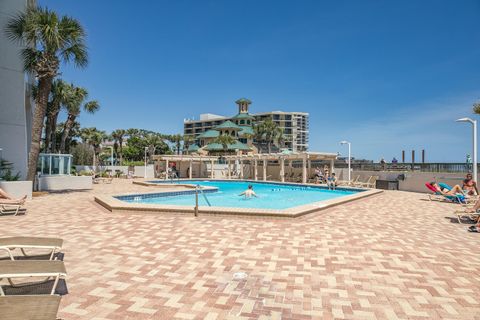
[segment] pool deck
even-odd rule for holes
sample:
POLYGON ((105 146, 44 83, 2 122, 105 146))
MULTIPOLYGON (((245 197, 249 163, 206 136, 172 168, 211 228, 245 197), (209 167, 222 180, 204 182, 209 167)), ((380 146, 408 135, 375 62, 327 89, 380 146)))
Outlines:
MULTIPOLYGON (((285 209, 242 208, 235 207, 199 206, 198 214, 210 214, 261 216, 291 218, 295 218, 309 213, 327 209, 342 204, 382 193, 382 190, 368 189, 357 193, 336 198, 285 209)), ((111 212, 136 212, 155 213, 159 214, 175 212, 180 213, 194 214, 194 206, 189 206, 128 202, 117 199, 115 196, 121 196, 132 195, 131 193, 114 195, 99 195, 95 196, 95 201, 111 212)), ((155 183, 147 181, 134 181, 133 184, 151 187, 149 192, 143 192, 143 195, 177 192, 192 192, 194 185, 188 184, 189 180, 177 180, 180 181, 185 181, 185 184, 155 183)), ((305 184, 285 182, 287 183, 275 182, 273 184, 280 184, 292 186, 305 186, 305 184)), ((347 189, 358 190, 358 188, 340 187, 338 189, 347 189)), ((249 182, 255 182, 262 183, 262 181, 243 180, 249 182)), ((212 189, 206 186, 206 190, 212 189)), ((205 181, 211 179, 201 179, 205 181)), ((221 180, 225 182, 230 180, 221 180)), ((313 187, 319 187, 312 184, 313 187)), ((133 195, 138 195, 138 192, 133 195)))
POLYGON ((480 234, 466 232, 468 224, 457 224, 454 212, 460 205, 428 201, 425 194, 391 191, 292 219, 261 217, 199 215, 196 219, 190 214, 173 213, 160 215, 129 212, 112 213, 95 202, 93 196, 150 192, 152 187, 133 185, 131 181, 115 179, 112 184, 96 185, 90 191, 53 194, 39 197, 27 202, 27 216, 1 216, 1 236, 51 236, 63 238, 69 295, 63 297, 58 317, 66 319, 381 319, 480 319, 480 234), (248 278, 239 280, 233 279, 234 272, 247 272, 248 278))

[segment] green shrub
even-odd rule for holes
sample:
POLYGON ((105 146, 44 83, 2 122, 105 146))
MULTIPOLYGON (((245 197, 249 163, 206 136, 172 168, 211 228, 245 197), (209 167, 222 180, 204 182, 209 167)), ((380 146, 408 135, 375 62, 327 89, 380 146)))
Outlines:
POLYGON ((91 171, 86 170, 82 170, 77 174, 80 176, 92 176, 94 173, 91 171))
POLYGON ((20 180, 20 173, 18 172, 15 174, 12 173, 13 165, 14 164, 4 159, 0 159, 0 180, 9 181, 16 181, 20 180))

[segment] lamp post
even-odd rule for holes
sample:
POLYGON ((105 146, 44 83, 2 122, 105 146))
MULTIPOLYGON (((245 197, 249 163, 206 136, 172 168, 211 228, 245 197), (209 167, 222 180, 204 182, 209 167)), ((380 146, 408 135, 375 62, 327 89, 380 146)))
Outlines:
POLYGON ((111 149, 111 171, 110 175, 113 176, 113 156, 114 150, 113 146, 109 146, 107 147, 111 149))
POLYGON ((473 177, 474 181, 477 181, 477 121, 470 118, 464 117, 466 118, 461 118, 456 120, 456 122, 468 122, 472 124, 473 134, 473 177))
POLYGON ((147 153, 148 147, 145 147, 144 160, 144 177, 146 180, 147 176, 147 153))
POLYGON ((350 183, 351 179, 351 143, 345 140, 344 140, 339 143, 342 145, 348 144, 348 180, 350 183))

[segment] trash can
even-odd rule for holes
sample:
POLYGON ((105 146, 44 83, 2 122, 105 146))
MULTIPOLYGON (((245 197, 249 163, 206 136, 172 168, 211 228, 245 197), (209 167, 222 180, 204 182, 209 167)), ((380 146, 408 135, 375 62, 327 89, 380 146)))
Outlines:
POLYGON ((376 183, 376 189, 391 190, 399 190, 399 184, 398 180, 377 180, 376 183))

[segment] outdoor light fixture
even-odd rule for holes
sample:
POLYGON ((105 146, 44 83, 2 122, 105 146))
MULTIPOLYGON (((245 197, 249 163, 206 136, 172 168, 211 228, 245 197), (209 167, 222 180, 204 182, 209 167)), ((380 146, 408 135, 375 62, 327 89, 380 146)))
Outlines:
POLYGON ((344 140, 339 143, 342 145, 348 144, 348 180, 350 183, 351 179, 351 143, 345 140, 344 140))
POLYGON ((467 117, 463 118, 461 118, 456 120, 456 122, 468 122, 472 124, 473 134, 473 162, 473 166, 472 164, 473 170, 473 177, 474 181, 478 181, 477 178, 477 121, 467 117))

